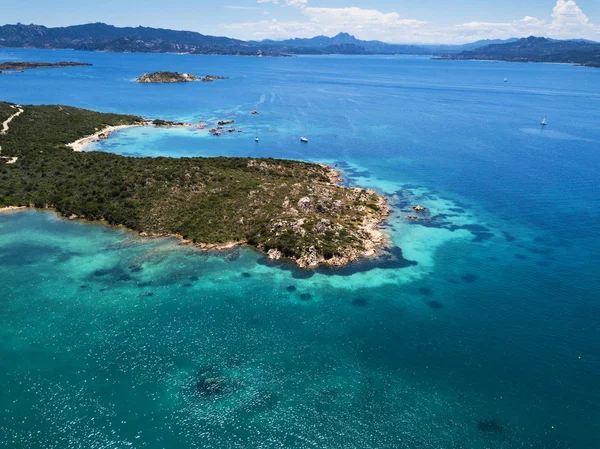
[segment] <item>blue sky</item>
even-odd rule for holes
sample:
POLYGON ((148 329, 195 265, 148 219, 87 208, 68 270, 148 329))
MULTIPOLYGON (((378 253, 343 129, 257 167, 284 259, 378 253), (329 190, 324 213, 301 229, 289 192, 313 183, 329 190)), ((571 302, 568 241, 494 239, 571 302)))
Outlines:
POLYGON ((204 0, 150 0, 130 2, 113 0, 92 1, 62 0, 49 9, 47 0, 4 0, 1 19, 3 23, 33 23, 51 26, 61 26, 100 21, 120 26, 148 26, 198 31, 205 34, 224 35, 245 39, 308 37, 320 34, 333 35, 345 30, 360 38, 402 43, 460 43, 486 38, 518 37, 533 34, 561 38, 586 38, 600 41, 600 0, 465 0, 452 2, 444 0, 221 0, 217 2, 204 0))

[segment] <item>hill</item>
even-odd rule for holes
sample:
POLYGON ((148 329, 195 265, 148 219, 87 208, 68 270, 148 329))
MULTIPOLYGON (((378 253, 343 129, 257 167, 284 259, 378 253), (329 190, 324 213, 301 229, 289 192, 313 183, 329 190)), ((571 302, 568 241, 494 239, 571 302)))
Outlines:
POLYGON ((530 37, 503 44, 488 45, 471 51, 465 51, 455 55, 446 55, 443 59, 470 60, 494 60, 514 62, 533 62, 566 63, 592 67, 600 67, 600 44, 595 42, 580 40, 567 40, 561 41, 531 36, 530 37))
POLYGON ((259 48, 244 41, 223 37, 208 36, 194 32, 142 27, 135 28, 131 27, 120 28, 102 23, 89 24, 55 28, 49 28, 39 25, 6 25, 0 27, 0 46, 9 47, 23 47, 56 49, 63 48, 82 50, 122 52, 152 52, 159 53, 166 52, 210 54, 255 55, 261 53, 259 48))

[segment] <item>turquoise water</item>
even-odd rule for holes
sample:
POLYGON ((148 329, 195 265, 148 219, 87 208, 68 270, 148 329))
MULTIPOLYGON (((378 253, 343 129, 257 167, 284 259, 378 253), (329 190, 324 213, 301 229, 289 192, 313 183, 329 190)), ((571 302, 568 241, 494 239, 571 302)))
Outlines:
POLYGON ((385 229, 408 263, 365 264, 340 271, 301 272, 286 264, 272 266, 252 250, 242 249, 223 254, 206 254, 168 239, 148 241, 124 230, 61 220, 49 212, 0 213, 0 386, 0 447, 19 448, 227 448, 527 448, 600 448, 600 257, 598 168, 600 161, 600 71, 560 65, 433 61, 422 58, 336 57, 252 58, 87 53, 66 51, 0 50, 0 60, 83 60, 95 67, 33 71, 0 76, 0 99, 24 104, 60 103, 94 109, 205 123, 232 118, 244 132, 213 137, 198 129, 129 129, 95 145, 94 149, 131 155, 206 156, 226 155, 283 157, 340 164, 348 184, 372 187, 389 196, 395 211, 385 229), (138 85, 132 81, 142 72, 168 70, 231 76, 227 81, 174 85, 138 85), (433 219, 429 222, 406 222, 411 204, 429 206, 433 219), (546 115, 549 125, 544 130, 537 124, 546 115), (311 140, 306 146, 298 141, 302 134, 311 140))

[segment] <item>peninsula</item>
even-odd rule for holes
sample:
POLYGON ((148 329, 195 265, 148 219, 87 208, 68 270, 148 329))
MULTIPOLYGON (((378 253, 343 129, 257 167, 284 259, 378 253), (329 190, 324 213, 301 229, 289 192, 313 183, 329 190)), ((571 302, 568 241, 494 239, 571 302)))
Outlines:
POLYGON ((0 64, 0 73, 3 71, 21 71, 29 69, 46 68, 76 67, 77 66, 92 66, 92 64, 79 62, 65 61, 63 62, 52 63, 44 62, 6 62, 0 64))
POLYGON ((34 106, 0 103, 0 122, 7 122, 7 131, 0 135, 0 208, 30 207, 53 210, 66 217, 105 222, 112 225, 121 225, 147 236, 175 236, 188 243, 210 250, 246 244, 263 252, 273 259, 288 258, 301 267, 341 266, 361 258, 376 255, 388 242, 379 227, 390 212, 385 199, 370 190, 342 187, 337 182, 339 174, 327 166, 288 160, 241 158, 135 158, 100 152, 76 152, 67 145, 117 126, 146 126, 150 121, 137 116, 110 114, 63 106, 34 106))

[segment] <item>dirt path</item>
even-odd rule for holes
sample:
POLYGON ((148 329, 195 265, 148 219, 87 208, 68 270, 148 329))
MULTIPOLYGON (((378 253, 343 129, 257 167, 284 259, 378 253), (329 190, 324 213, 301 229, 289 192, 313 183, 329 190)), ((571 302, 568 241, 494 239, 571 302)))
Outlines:
POLYGON ((2 131, 0 131, 1 134, 6 134, 8 131, 9 127, 9 123, 15 118, 22 114, 25 111, 20 107, 18 107, 18 112, 17 112, 9 117, 8 119, 3 122, 2 127, 2 131))
MULTIPOLYGON (((0 133, 4 135, 7 134, 9 128, 9 124, 12 120, 20 115, 24 112, 23 108, 17 105, 18 111, 2 123, 2 129, 0 133)), ((13 164, 17 162, 18 158, 14 157, 9 158, 1 156, 1 146, 0 149, 0 161, 4 161, 7 164, 13 164)), ((15 106, 11 107, 15 108, 15 106)))

